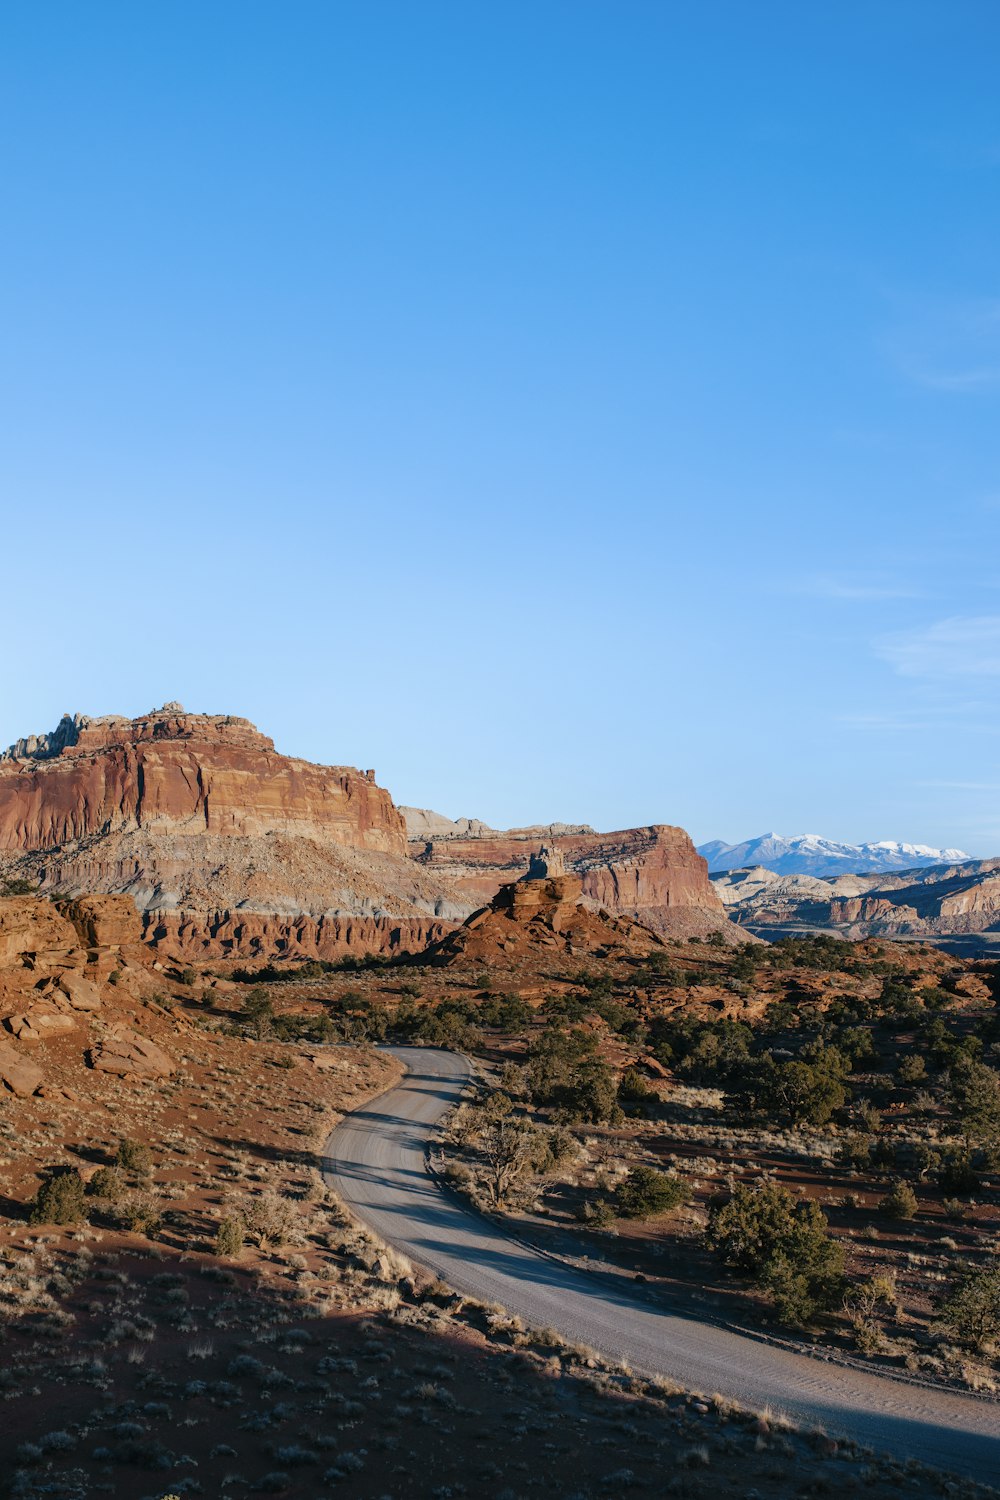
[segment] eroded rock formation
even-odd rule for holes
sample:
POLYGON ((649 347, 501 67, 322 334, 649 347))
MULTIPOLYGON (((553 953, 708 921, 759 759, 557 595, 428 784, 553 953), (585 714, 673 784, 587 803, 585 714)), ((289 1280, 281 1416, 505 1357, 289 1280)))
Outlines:
POLYGON ((498 833, 471 819, 458 824, 428 812, 410 813, 418 836, 409 838, 402 814, 370 771, 317 765, 282 755, 248 720, 234 716, 189 714, 173 702, 140 718, 66 716, 53 733, 20 740, 0 758, 0 873, 76 899, 70 914, 90 946, 135 940, 132 910, 96 893, 129 897, 141 911, 146 938, 189 957, 338 957, 348 953, 415 951, 492 899, 500 887, 527 871, 532 854, 544 843, 549 858, 580 879, 585 904, 635 918, 660 932, 686 936, 731 931, 702 861, 684 831, 664 824, 600 835, 584 825, 557 824, 498 833))
MULTIPOLYGON (((716 930, 734 938, 723 907, 708 878, 707 867, 684 830, 663 824, 602 834, 592 830, 554 831, 560 824, 544 830, 546 857, 560 860, 564 870, 580 877, 583 898, 592 908, 632 917, 655 931, 678 936, 697 936, 716 930)), ((538 830, 522 829, 502 832, 487 830, 469 837, 457 833, 428 838, 421 834, 410 840, 415 860, 448 891, 455 904, 468 903, 480 906, 492 900, 500 888, 527 872, 539 846, 538 830)))
POLYGON ((65 1043, 82 1063, 83 1049, 90 1040, 90 1064, 109 1070, 113 1062, 99 1063, 104 1056, 118 1060, 113 1070, 149 1077, 164 1077, 174 1066, 165 1055, 127 1027, 129 1044, 123 1053, 118 1047, 124 1007, 136 1011, 136 995, 131 984, 120 984, 123 972, 150 987, 157 979, 151 971, 153 957, 141 941, 141 925, 135 907, 125 898, 115 897, 56 903, 40 897, 20 896, 0 899, 0 1086, 26 1098, 44 1085, 46 1055, 54 1044, 65 1043))
MULTIPOLYGON (((664 942, 658 935, 629 918, 594 909, 584 899, 582 879, 576 874, 548 873, 549 858, 536 853, 527 876, 502 886, 489 905, 470 916, 464 924, 427 950, 429 960, 442 964, 468 963, 520 967, 548 954, 588 959, 627 955, 640 958, 664 949, 664 942)), ((554 869, 559 869, 560 859, 552 859, 554 869)))

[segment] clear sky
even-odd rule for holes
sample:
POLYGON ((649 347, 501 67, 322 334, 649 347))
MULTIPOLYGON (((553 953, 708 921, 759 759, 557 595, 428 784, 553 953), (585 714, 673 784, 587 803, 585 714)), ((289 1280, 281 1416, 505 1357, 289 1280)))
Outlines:
POLYGON ((650 0, 322 0, 48 4, 6 6, 0 19, 0 475, 3 614, 0 741, 52 726, 64 710, 138 712, 168 700, 252 717, 290 754, 373 767, 398 800, 495 821, 681 822, 698 839, 810 830, 845 839, 899 837, 1000 854, 1000 9, 994 0, 650 0))

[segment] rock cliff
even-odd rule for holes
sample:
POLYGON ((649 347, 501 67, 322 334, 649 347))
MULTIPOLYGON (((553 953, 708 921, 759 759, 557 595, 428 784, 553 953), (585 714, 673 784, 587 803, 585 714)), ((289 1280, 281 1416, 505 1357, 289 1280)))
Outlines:
POLYGON ((141 718, 66 716, 53 733, 21 740, 0 758, 0 867, 4 874, 29 880, 44 892, 128 894, 145 914, 146 932, 166 944, 182 934, 184 951, 249 956, 266 950, 328 956, 366 946, 382 952, 422 944, 465 911, 451 910, 441 890, 410 858, 402 816, 371 771, 317 765, 277 753, 272 741, 243 717, 188 714, 177 704, 170 704, 141 718))
POLYGON ((735 934, 685 832, 663 824, 600 835, 585 825, 556 824, 498 832, 472 819, 457 823, 429 812, 410 810, 411 828, 372 771, 319 765, 279 754, 270 738, 240 716, 188 713, 177 703, 138 717, 66 715, 53 732, 21 739, 0 757, 0 875, 27 880, 42 892, 81 897, 100 892, 129 896, 142 912, 147 939, 188 956, 335 957, 360 951, 415 951, 491 900, 501 886, 521 876, 541 843, 581 882, 584 902, 673 935, 735 934))
POLYGON ((540 842, 561 859, 566 872, 580 877, 583 900, 593 908, 628 916, 661 934, 695 936, 716 930, 735 940, 722 903, 708 879, 706 862, 697 852, 683 829, 662 824, 607 833, 558 825, 501 832, 466 820, 454 828, 479 827, 482 831, 467 836, 457 832, 428 836, 424 831, 435 816, 422 812, 410 840, 414 860, 449 893, 454 904, 480 906, 492 900, 499 888, 526 873, 540 842))
POLYGON ((323 767, 277 754, 272 741, 243 718, 186 714, 176 704, 138 719, 65 717, 55 733, 13 745, 0 761, 0 852, 45 852, 97 836, 151 829, 179 836, 259 837, 277 831, 400 856, 406 855, 405 822, 388 793, 374 783, 374 773, 343 767, 323 767))

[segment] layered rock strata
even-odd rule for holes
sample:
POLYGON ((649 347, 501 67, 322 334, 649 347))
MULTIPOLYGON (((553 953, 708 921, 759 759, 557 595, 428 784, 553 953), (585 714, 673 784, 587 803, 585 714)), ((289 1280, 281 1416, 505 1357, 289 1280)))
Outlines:
POLYGON ((971 947, 975 938, 1000 940, 1000 860, 994 859, 877 875, 847 875, 832 879, 800 875, 783 876, 762 868, 730 871, 713 882, 733 921, 764 936, 790 935, 805 931, 822 931, 853 939, 872 937, 939 941, 957 938, 968 939, 964 946, 971 947))
MULTIPOLYGON (((100 891, 128 897, 141 909, 147 939, 189 957, 340 957, 350 953, 416 951, 492 899, 501 886, 523 875, 542 841, 581 882, 584 902, 677 936, 734 935, 702 861, 683 830, 661 824, 602 835, 581 824, 497 832, 472 819, 456 824, 433 813, 411 811, 411 838, 402 813, 369 770, 317 765, 277 753, 271 740, 242 717, 187 713, 174 702, 139 718, 66 716, 53 733, 21 739, 0 758, 0 873, 80 900, 100 891)), ((115 918, 106 909, 101 917, 106 943, 115 918)))
POLYGON ((144 913, 147 936, 164 943, 183 934, 182 951, 195 954, 338 956, 346 952, 407 950, 441 934, 443 923, 465 915, 411 859, 402 816, 371 771, 322 766, 282 755, 249 721, 232 716, 187 714, 175 703, 137 719, 66 717, 52 734, 19 741, 0 760, 0 870, 49 890, 78 895, 102 890, 130 896, 144 913))
MULTIPOLYGON (((714 930, 735 941, 741 936, 732 932, 723 905, 708 879, 707 865, 683 829, 664 824, 604 833, 552 825, 543 832, 546 850, 560 858, 565 871, 580 878, 583 900, 594 909, 630 917, 657 932, 677 936, 700 936, 714 930)), ((459 832, 429 837, 420 832, 410 840, 415 861, 441 884, 455 904, 481 906, 491 901, 501 887, 527 872, 539 844, 538 829, 500 831, 484 829, 470 836, 459 832)), ((419 827, 427 826, 429 815, 422 813, 419 827)))

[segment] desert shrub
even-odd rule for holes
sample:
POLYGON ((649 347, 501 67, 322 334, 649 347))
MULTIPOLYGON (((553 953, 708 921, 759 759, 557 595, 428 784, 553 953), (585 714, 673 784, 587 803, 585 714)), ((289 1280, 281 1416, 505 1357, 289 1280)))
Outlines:
POLYGON ((902 1220, 911 1220, 917 1212, 918 1202, 915 1192, 909 1184, 901 1180, 894 1183, 889 1192, 880 1201, 878 1206, 880 1212, 891 1218, 902 1220))
POLYGON ((922 1056, 911 1054, 902 1058, 897 1069, 897 1076, 903 1084, 913 1085, 922 1080, 926 1075, 926 1066, 922 1056))
POLYGON ((509 1033, 522 1031, 532 1019, 533 1009, 529 1003, 517 995, 490 996, 481 1003, 478 1016, 481 1024, 509 1033))
POLYGON ((122 1138, 119 1143, 116 1158, 116 1165, 124 1171, 137 1176, 145 1176, 149 1174, 152 1165, 151 1154, 148 1146, 131 1138, 122 1138))
POLYGON ((116 1203, 122 1198, 127 1189, 125 1175, 118 1165, 99 1167, 88 1183, 86 1189, 87 1194, 105 1199, 110 1203, 116 1203))
POLYGON ((1000 1158, 1000 1074, 991 1068, 965 1055, 957 1058, 950 1072, 950 1084, 951 1102, 962 1124, 968 1141, 977 1143, 982 1148, 991 1162, 1000 1158))
POLYGON ((146 1191, 137 1191, 125 1195, 115 1208, 115 1219, 121 1227, 135 1233, 152 1236, 159 1228, 162 1220, 163 1205, 157 1194, 146 1191))
POLYGON ((578 1220, 590 1228, 601 1229, 610 1227, 615 1221, 615 1213, 611 1203, 601 1196, 586 1197, 580 1204, 576 1215, 578 1220))
POLYGON ((273 1003, 266 990, 256 986, 244 999, 238 1019, 245 1035, 258 1040, 264 1040, 272 1034, 275 1019, 273 1003))
POLYGON ((672 1174, 667 1174, 649 1166, 640 1165, 631 1169, 618 1191, 618 1207, 624 1216, 632 1218, 645 1218, 673 1210, 689 1199, 690 1191, 686 1183, 672 1174))
POLYGON ((855 1132, 844 1137, 839 1146, 839 1157, 842 1164, 856 1172, 862 1171, 870 1163, 872 1151, 872 1138, 866 1134, 855 1132))
POLYGON ((1000 1332, 1000 1262, 994 1261, 988 1266, 967 1271, 961 1275, 939 1304, 938 1327, 979 1351, 985 1351, 994 1345, 1000 1332))
POLYGON ((62 1225, 78 1223, 86 1217, 85 1188, 78 1172, 72 1169, 61 1169, 53 1172, 40 1186, 30 1207, 29 1220, 32 1224, 53 1224, 62 1225))
POLYGON ((749 1057, 752 1033, 746 1025, 729 1020, 705 1021, 689 1014, 653 1017, 649 1031, 650 1045, 654 1055, 662 1064, 672 1066, 696 1084, 723 1085, 732 1071, 745 1063, 749 1057))
POLYGON ((533 1040, 529 1053, 527 1082, 530 1096, 534 1104, 554 1107, 565 1120, 599 1123, 620 1118, 614 1073, 608 1064, 596 1055, 596 1041, 592 1034, 579 1028, 569 1031, 549 1029, 533 1040))
POLYGON ((850 1317, 856 1345, 863 1353, 874 1354, 882 1351, 885 1346, 885 1338, 879 1319, 880 1314, 894 1314, 898 1307, 898 1293, 894 1275, 890 1272, 875 1272, 871 1277, 853 1286, 844 1301, 845 1310, 850 1317))
POLYGON ((536 1145, 533 1164, 538 1172, 549 1172, 574 1155, 576 1148, 576 1142, 570 1131, 560 1126, 536 1129, 536 1145))
POLYGON ((846 1101, 846 1091, 843 1084, 847 1063, 836 1048, 817 1048, 809 1059, 777 1062, 769 1053, 750 1059, 731 1070, 726 1087, 727 1098, 740 1112, 761 1113, 788 1120, 794 1124, 824 1125, 846 1101))
POLYGON ((219 1223, 214 1248, 217 1255, 224 1258, 237 1258, 242 1254, 246 1229, 244 1221, 236 1214, 228 1214, 219 1223))
POLYGON ((255 1238, 260 1248, 270 1245, 280 1245, 291 1237, 299 1214, 293 1203, 272 1189, 267 1189, 258 1196, 247 1200, 243 1208, 243 1216, 249 1234, 255 1238))
POLYGON ((622 1105, 636 1107, 640 1110, 648 1106, 655 1106, 659 1101, 659 1096, 646 1077, 635 1068, 627 1068, 623 1074, 618 1084, 618 1100, 622 1105))
POLYGON ((937 1175, 939 1187, 944 1195, 958 1197, 968 1196, 980 1187, 980 1178, 972 1163, 971 1153, 965 1147, 949 1146, 942 1151, 937 1175))
POLYGON ((533 1170, 539 1149, 538 1133, 529 1123, 513 1114, 512 1103, 508 1096, 498 1093, 491 1098, 483 1113, 483 1121, 479 1134, 479 1149, 483 1161, 486 1186, 492 1203, 496 1206, 504 1205, 515 1186, 533 1170))
POLYGON ((730 1267, 772 1295, 782 1321, 808 1323, 819 1311, 833 1306, 842 1298, 844 1251, 828 1233, 828 1223, 818 1204, 809 1200, 797 1201, 789 1191, 772 1182, 757 1187, 740 1185, 727 1201, 711 1204, 705 1242, 730 1267))

